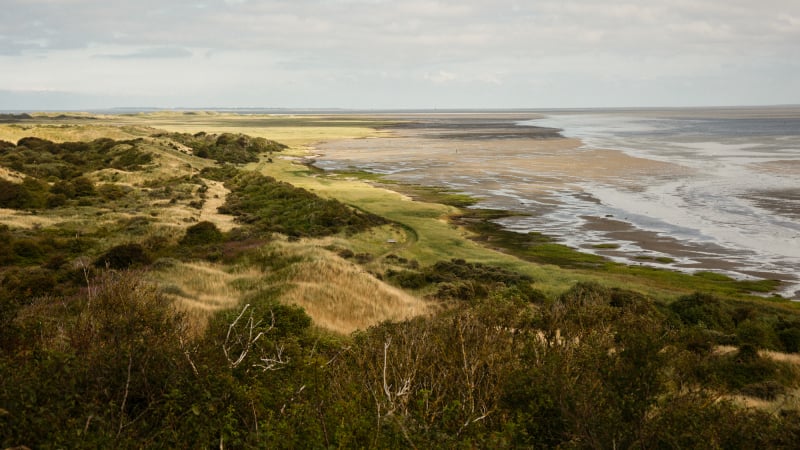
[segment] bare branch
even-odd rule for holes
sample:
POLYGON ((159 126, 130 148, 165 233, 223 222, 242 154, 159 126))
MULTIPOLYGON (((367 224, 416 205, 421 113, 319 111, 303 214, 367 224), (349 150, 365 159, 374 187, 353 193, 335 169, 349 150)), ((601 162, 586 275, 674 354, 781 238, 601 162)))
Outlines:
POLYGON ((133 356, 131 352, 129 355, 129 362, 127 370, 127 378, 125 387, 123 400, 120 407, 120 420, 118 428, 117 437, 121 434, 123 427, 124 429, 125 415, 125 408, 127 400, 129 393, 129 389, 131 380, 131 376, 132 362, 133 356))
POLYGON ((384 392, 389 402, 392 402, 392 398, 391 394, 390 389, 387 382, 387 374, 386 376, 387 369, 388 349, 391 344, 391 336, 389 336, 384 344, 384 350, 383 373, 383 386, 384 392))
MULTIPOLYGON (((186 346, 183 336, 179 336, 179 341, 180 347, 184 354, 184 355, 192 368, 193 372, 194 372, 195 376, 200 376, 197 368, 191 357, 191 352, 186 346)), ((197 350, 197 346, 195 346, 194 351, 195 353, 197 350)))
POLYGON ((284 359, 283 355, 284 347, 283 345, 276 345, 276 354, 271 357, 263 357, 259 359, 264 363, 262 364, 254 364, 254 367, 260 367, 263 371, 272 370, 279 370, 283 368, 283 366, 289 363, 289 358, 284 359))
POLYGON ((255 321, 254 312, 251 308, 247 321, 243 324, 244 330, 239 330, 239 323, 242 319, 249 308, 251 304, 247 304, 229 326, 225 341, 222 346, 223 353, 228 361, 231 368, 235 368, 243 362, 251 350, 254 344, 262 337, 274 328, 275 320, 274 312, 270 311, 271 317, 271 323, 268 329, 256 333, 263 321, 255 321), (230 354, 235 345, 240 346, 239 354, 234 360, 230 354))

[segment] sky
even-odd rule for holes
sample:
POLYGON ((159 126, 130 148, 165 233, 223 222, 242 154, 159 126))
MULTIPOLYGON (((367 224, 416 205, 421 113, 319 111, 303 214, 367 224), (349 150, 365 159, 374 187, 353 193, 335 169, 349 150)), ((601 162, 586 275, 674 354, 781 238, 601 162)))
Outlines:
POLYGON ((351 109, 542 108, 699 106, 800 104, 800 0, 779 0, 351 0, 0 0, 0 110, 67 110, 121 107, 204 108, 347 108, 351 109))

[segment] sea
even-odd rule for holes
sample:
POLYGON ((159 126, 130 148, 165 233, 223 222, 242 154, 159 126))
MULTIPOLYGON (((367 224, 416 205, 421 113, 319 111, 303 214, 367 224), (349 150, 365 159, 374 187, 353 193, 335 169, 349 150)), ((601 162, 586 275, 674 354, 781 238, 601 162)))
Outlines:
MULTIPOLYGON (((726 271, 739 279, 754 273, 770 273, 784 275, 788 281, 784 294, 795 298, 798 285, 792 282, 800 273, 800 108, 740 108, 736 109, 713 109, 550 112, 545 118, 522 122, 518 125, 558 128, 564 136, 580 139, 585 148, 616 149, 637 157, 680 165, 690 169, 681 176, 662 177, 655 172, 635 190, 588 182, 582 187, 593 197, 590 201, 573 196, 566 197, 564 207, 572 211, 567 215, 563 209, 542 217, 538 225, 597 215, 601 212, 630 223, 636 228, 672 237, 684 243, 701 244, 714 257, 733 262, 726 271)), ((556 226, 563 241, 581 247, 579 235, 562 232, 579 224, 556 226)), ((532 228, 524 219, 507 223, 519 231, 532 228)))

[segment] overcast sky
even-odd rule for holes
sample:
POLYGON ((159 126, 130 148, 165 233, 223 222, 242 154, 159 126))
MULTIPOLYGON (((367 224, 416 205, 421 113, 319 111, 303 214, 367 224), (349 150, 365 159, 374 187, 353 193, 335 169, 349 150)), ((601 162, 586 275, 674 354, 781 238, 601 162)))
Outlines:
POLYGON ((125 106, 190 107, 493 108, 744 105, 800 103, 800 0, 406 0, 0 0, 0 109, 81 109, 125 106))

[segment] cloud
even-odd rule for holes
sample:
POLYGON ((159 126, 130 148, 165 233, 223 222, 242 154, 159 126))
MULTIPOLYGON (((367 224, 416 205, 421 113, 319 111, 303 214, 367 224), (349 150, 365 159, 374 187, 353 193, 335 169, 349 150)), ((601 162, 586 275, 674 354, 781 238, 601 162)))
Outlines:
MULTIPOLYGON (((545 99, 551 105, 561 96, 570 97, 564 80, 588 85, 586 103, 606 102, 609 97, 600 95, 604 80, 637 83, 639 94, 619 100, 629 104, 663 96, 654 92, 682 85, 673 77, 708 88, 709 96, 696 98, 699 103, 723 97, 724 84, 709 81, 725 74, 745 89, 756 79, 721 67, 738 67, 779 80, 788 80, 784 61, 793 61, 800 52, 800 2, 781 0, 673 0, 666 2, 623 0, 404 0, 116 0, 4 0, 0 36, 0 87, 12 89, 25 88, 30 78, 65 91, 114 90, 125 87, 138 92, 162 89, 164 99, 188 78, 209 84, 201 91, 210 99, 223 89, 228 96, 268 102, 281 90, 281 99, 307 103, 311 94, 344 103, 356 98, 407 100, 445 94, 429 90, 433 84, 464 91, 447 99, 474 97, 477 82, 492 88, 492 99, 537 104, 545 99), (169 71, 135 65, 144 61, 164 65, 169 71), (549 90, 529 87, 532 79, 549 86, 549 90), (262 97, 247 96, 247 92, 265 92, 262 97), (228 80, 234 80, 241 86, 237 92, 228 80), (76 71, 81 77, 63 76, 76 71)), ((800 93, 784 84, 784 102, 800 102, 800 93)), ((573 86, 572 90, 584 92, 584 86, 573 86)), ((763 101, 771 101, 775 94, 770 92, 763 101)))
POLYGON ((97 54, 92 57, 98 58, 119 59, 142 59, 165 58, 187 58, 193 56, 193 53, 187 49, 174 47, 155 47, 124 53, 97 54))
POLYGON ((442 70, 437 71, 439 72, 433 73, 426 73, 424 76, 425 79, 433 82, 443 84, 457 79, 457 76, 453 73, 442 70))

